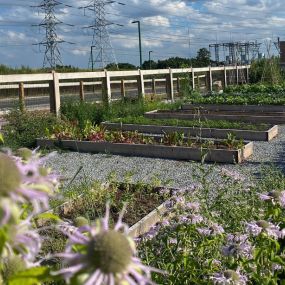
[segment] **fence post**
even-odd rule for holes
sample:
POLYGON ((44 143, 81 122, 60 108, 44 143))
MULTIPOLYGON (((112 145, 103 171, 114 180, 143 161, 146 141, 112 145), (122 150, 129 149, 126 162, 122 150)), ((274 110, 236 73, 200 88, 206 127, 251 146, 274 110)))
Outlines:
POLYGON ((210 91, 212 92, 213 90, 213 84, 212 69, 210 65, 209 68, 209 73, 208 77, 209 83, 208 81, 210 91))
POLYGON ((177 77, 177 93, 180 93, 180 79, 181 78, 177 77))
POLYGON ((138 91, 138 96, 140 99, 144 99, 145 97, 145 91, 144 82, 144 78, 142 70, 139 69, 139 74, 137 79, 138 91))
POLYGON ((126 95, 125 84, 125 80, 123 79, 121 79, 121 95, 122 99, 125 99, 126 95))
POLYGON ((239 82, 239 68, 237 64, 236 66, 236 83, 238 86, 239 82))
POLYGON ((60 95, 59 78, 58 73, 57 73, 54 71, 52 71, 53 80, 49 83, 50 89, 50 111, 56 115, 57 116, 61 115, 60 114, 60 95))
POLYGON ((103 81, 102 87, 102 99, 105 104, 109 105, 111 102, 111 85, 110 76, 107 70, 105 70, 105 76, 102 81, 103 81))
POLYGON ((156 79, 154 78, 152 78, 152 94, 155 95, 156 95, 156 79))
POLYGON ((21 112, 24 112, 25 110, 25 100, 24 87, 24 83, 19 83, 19 107, 21 112))
POLYGON ((168 99, 171 99, 169 100, 174 101, 174 94, 173 77, 173 73, 171 68, 169 68, 169 74, 167 74, 166 79, 167 93, 168 99))
POLYGON ((249 68, 247 64, 246 69, 246 78, 248 84, 250 80, 249 75, 249 68))
POLYGON ((223 71, 224 75, 224 88, 228 87, 227 86, 227 73, 226 66, 224 66, 224 73, 223 71))
POLYGON ((192 72, 192 87, 194 91, 195 89, 195 72, 193 67, 191 68, 192 72))
POLYGON ((81 102, 85 101, 84 85, 84 82, 82 81, 80 81, 80 101, 83 101, 81 102))

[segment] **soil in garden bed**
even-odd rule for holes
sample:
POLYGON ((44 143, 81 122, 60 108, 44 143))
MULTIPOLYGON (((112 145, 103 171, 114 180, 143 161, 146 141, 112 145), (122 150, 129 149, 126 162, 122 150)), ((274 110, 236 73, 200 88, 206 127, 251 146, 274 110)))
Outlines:
MULTIPOLYGON (((159 193, 160 188, 153 188, 149 185, 135 184, 121 184, 117 185, 111 185, 108 189, 104 190, 107 196, 110 196, 112 202, 110 209, 110 217, 112 222, 116 222, 122 209, 124 202, 127 203, 127 209, 123 219, 124 222, 130 226, 133 225, 160 205, 165 201, 166 197, 165 197, 159 193)), ((105 215, 105 206, 108 199, 106 197, 102 200, 96 201, 97 194, 93 197, 92 192, 76 199, 59 208, 56 211, 61 218, 73 221, 76 217, 82 216, 92 221, 105 215)))

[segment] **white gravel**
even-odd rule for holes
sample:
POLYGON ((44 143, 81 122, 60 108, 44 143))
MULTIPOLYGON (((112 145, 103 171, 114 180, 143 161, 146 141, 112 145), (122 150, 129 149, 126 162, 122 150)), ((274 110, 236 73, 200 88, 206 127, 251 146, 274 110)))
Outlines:
MULTIPOLYGON (((179 161, 162 159, 158 159, 138 157, 128 157, 105 154, 87 154, 71 152, 57 153, 54 157, 49 159, 48 164, 50 166, 68 180, 72 178, 79 168, 83 166, 82 170, 74 182, 77 183, 83 180, 91 181, 96 180, 105 181, 110 173, 116 173, 119 180, 123 180, 124 176, 129 173, 133 173, 133 181, 141 181, 150 182, 154 177, 165 183, 171 181, 171 186, 176 187, 188 187, 194 180, 193 175, 195 175, 200 164, 196 162, 179 161)), ((219 179, 221 169, 225 168, 229 170, 235 170, 247 177, 258 174, 263 165, 275 165, 282 169, 285 169, 285 125, 280 126, 280 135, 271 142, 254 142, 254 155, 247 161, 239 165, 207 164, 205 169, 213 168, 208 179, 219 179)))

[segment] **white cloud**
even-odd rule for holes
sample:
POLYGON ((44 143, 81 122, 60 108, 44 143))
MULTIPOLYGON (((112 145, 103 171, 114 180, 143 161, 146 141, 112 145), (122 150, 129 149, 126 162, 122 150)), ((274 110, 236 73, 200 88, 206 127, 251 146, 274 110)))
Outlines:
MULTIPOLYGON (((208 47, 209 43, 220 42, 253 40, 264 41, 265 37, 275 38, 280 37, 285 39, 284 27, 285 23, 284 0, 206 0, 202 1, 188 0, 120 0, 127 5, 123 6, 113 3, 106 8, 108 20, 116 24, 121 24, 125 26, 109 25, 109 29, 113 46, 117 53, 118 60, 137 62, 138 52, 138 34, 137 25, 129 24, 133 20, 141 20, 143 55, 146 60, 150 49, 154 51, 156 59, 174 56, 195 56, 197 50, 201 47, 208 47), (191 37, 191 51, 189 51, 189 41, 191 37)), ((38 13, 37 9, 29 7, 34 1, 0 0, 0 3, 20 3, 20 6, 1 6, 0 17, 0 54, 10 53, 16 58, 10 60, 12 66, 16 63, 28 64, 32 61, 40 65, 44 54, 35 54, 31 44, 42 41, 45 35, 43 30, 40 34, 38 28, 30 26, 41 22, 43 18, 43 13, 38 13), (7 44, 11 43, 27 44, 27 48, 20 47, 11 49, 7 44)), ((76 25, 74 27, 57 25, 57 31, 61 38, 67 41, 76 43, 73 45, 64 44, 61 51, 65 64, 87 66, 90 47, 92 43, 92 30, 88 31, 82 28, 94 24, 91 11, 86 10, 86 17, 83 10, 63 7, 58 10, 58 18, 65 23, 76 25)), ((71 0, 65 2, 76 7, 83 6, 90 2, 83 0, 71 0)))

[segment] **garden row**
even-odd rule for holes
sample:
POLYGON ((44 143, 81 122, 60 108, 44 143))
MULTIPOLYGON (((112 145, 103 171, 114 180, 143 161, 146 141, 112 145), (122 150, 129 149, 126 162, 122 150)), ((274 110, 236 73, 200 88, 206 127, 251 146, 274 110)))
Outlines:
POLYGON ((58 147, 75 151, 86 152, 99 152, 123 155, 144 156, 160 158, 228 163, 239 163, 251 156, 253 152, 253 145, 251 141, 258 140, 270 141, 278 135, 278 127, 276 123, 285 123, 285 116, 281 108, 266 106, 248 106, 241 108, 237 106, 217 105, 199 105, 185 104, 175 110, 171 104, 169 109, 149 111, 142 116, 133 115, 122 118, 115 118, 108 122, 103 122, 102 127, 97 127, 87 120, 81 128, 76 124, 66 123, 53 128, 46 138, 38 139, 37 144, 42 147, 58 147))

